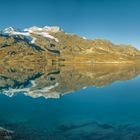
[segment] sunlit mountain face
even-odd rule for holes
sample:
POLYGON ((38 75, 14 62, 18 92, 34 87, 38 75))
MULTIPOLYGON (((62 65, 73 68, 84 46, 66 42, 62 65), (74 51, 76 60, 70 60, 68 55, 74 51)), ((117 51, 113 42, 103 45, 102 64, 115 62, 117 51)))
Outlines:
POLYGON ((15 29, 11 27, 1 30, 0 35, 0 140, 73 140, 126 140, 130 139, 140 140, 140 113, 137 112, 140 108, 140 97, 139 93, 140 89, 139 84, 140 80, 139 76, 140 72, 140 51, 130 45, 118 45, 114 44, 110 41, 99 39, 89 39, 65 32, 60 28, 56 26, 51 27, 47 26, 41 28, 35 26, 23 30, 15 29))
POLYGON ((54 26, 50 27, 46 26, 42 28, 38 27, 33 27, 22 30, 17 30, 11 27, 1 30, 0 37, 0 63, 4 62, 9 63, 16 63, 23 62, 25 65, 30 63, 38 63, 38 65, 42 63, 53 63, 57 62, 68 63, 88 63, 92 64, 99 63, 131 63, 139 61, 140 55, 140 51, 130 45, 117 45, 110 42, 110 41, 98 39, 87 39, 83 37, 80 37, 74 34, 67 33, 60 28, 54 26))

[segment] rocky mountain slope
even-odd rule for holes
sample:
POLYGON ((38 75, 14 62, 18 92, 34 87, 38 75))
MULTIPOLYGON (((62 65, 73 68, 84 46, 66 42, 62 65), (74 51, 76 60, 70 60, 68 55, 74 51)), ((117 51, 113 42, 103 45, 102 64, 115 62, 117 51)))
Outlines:
POLYGON ((58 27, 50 27, 46 26, 42 28, 37 27, 33 27, 22 30, 18 30, 14 29, 11 27, 0 31, 0 63, 17 63, 21 62, 28 65, 32 65, 33 63, 37 63, 38 65, 44 63, 50 64, 55 63, 129 63, 136 62, 140 60, 140 51, 133 47, 129 45, 116 45, 110 42, 110 41, 98 39, 91 40, 84 38, 78 36, 73 34, 68 34, 58 27))

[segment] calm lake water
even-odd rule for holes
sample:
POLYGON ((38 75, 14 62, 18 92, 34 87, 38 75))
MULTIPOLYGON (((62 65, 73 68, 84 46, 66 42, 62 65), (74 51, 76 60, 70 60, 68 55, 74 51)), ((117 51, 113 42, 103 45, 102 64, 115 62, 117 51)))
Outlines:
POLYGON ((21 70, 17 68, 10 70, 6 68, 1 74, 0 84, 1 88, 0 101, 0 126, 10 130, 14 131, 13 140, 139 140, 140 138, 140 75, 139 77, 140 70, 139 66, 125 65, 95 65, 91 66, 83 66, 55 67, 44 71, 39 69, 35 71, 24 69, 21 70))

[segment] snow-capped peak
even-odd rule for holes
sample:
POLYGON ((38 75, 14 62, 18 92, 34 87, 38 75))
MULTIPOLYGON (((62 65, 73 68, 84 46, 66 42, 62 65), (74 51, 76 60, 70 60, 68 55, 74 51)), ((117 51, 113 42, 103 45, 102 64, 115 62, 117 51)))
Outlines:
POLYGON ((2 31, 5 33, 10 33, 14 32, 14 28, 10 27, 6 28, 2 31))
POLYGON ((43 29, 47 31, 53 32, 57 32, 62 31, 60 27, 56 26, 44 26, 43 29))
POLYGON ((59 32, 60 30, 60 28, 56 26, 46 26, 42 28, 36 26, 32 26, 34 27, 27 28, 23 30, 20 31, 15 29, 11 27, 7 28, 6 27, 3 31, 4 34, 17 35, 23 35, 23 36, 32 38, 33 39, 29 42, 33 44, 33 42, 34 44, 37 38, 31 35, 33 34, 41 36, 45 38, 49 38, 56 41, 57 43, 58 41, 58 39, 48 33, 53 32, 59 32))
POLYGON ((24 31, 33 32, 43 32, 41 31, 46 32, 57 32, 61 31, 61 28, 57 26, 44 26, 43 28, 35 26, 32 27, 24 29, 24 31))
POLYGON ((35 26, 32 27, 23 29, 25 30, 24 31, 30 32, 41 31, 42 31, 42 28, 35 26))

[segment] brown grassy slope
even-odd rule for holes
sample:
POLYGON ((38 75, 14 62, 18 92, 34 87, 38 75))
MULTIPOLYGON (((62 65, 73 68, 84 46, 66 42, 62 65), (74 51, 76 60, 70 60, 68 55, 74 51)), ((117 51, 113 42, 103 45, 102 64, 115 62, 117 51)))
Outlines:
POLYGON ((97 39, 95 40, 84 39, 76 35, 68 34, 65 33, 61 31, 56 33, 51 33, 51 35, 55 36, 59 41, 59 42, 39 36, 33 34, 31 35, 37 38, 35 44, 39 47, 44 51, 39 51, 30 44, 24 40, 21 39, 25 37, 19 36, 20 41, 12 37, 0 37, 0 61, 9 62, 13 62, 17 61, 29 63, 29 62, 33 62, 33 63, 38 61, 41 62, 48 62, 49 63, 53 61, 65 63, 126 63, 135 62, 140 60, 140 51, 135 48, 129 45, 116 45, 112 43, 109 41, 97 39), (59 52, 59 54, 56 54, 52 52, 59 52))

